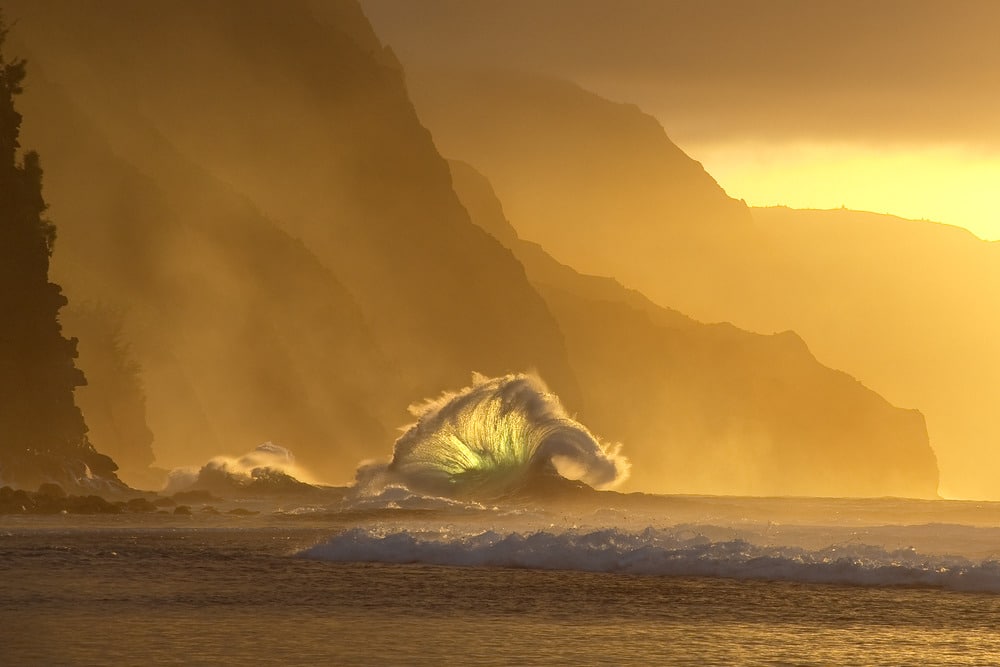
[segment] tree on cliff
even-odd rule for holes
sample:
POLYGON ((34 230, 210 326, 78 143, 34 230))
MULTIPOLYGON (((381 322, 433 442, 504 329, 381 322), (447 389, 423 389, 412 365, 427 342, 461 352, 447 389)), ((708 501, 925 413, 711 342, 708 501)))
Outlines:
POLYGON ((64 329, 79 337, 79 364, 85 371, 88 385, 75 391, 76 404, 85 414, 90 437, 100 444, 102 451, 110 455, 120 467, 119 474, 140 488, 157 488, 163 482, 151 467, 154 463, 153 434, 147 423, 146 396, 141 378, 142 369, 134 356, 123 331, 125 324, 123 311, 105 304, 77 301, 62 309, 60 316, 64 329))
POLYGON ((46 207, 41 191, 42 171, 37 153, 29 152, 19 156, 19 134, 22 117, 14 108, 14 97, 22 92, 21 84, 25 75, 25 60, 8 61, 1 55, 7 29, 0 15, 0 481, 28 487, 48 480, 71 484, 93 477, 117 481, 114 472, 117 467, 110 458, 97 453, 86 437, 87 427, 73 397, 74 388, 86 383, 83 373, 75 367, 76 340, 63 338, 58 310, 67 303, 59 286, 48 281, 49 262, 55 239, 55 227, 42 217, 46 207))

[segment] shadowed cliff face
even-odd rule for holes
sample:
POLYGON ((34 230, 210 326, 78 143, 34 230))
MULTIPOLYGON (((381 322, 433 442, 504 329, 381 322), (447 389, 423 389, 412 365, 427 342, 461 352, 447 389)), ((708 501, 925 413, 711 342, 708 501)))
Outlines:
MULTIPOLYGON (((76 302, 101 304, 122 314, 121 336, 139 368, 157 465, 170 467, 218 453, 237 451, 268 436, 286 443, 320 474, 347 477, 354 461, 341 463, 330 452, 346 452, 347 459, 362 455, 364 443, 387 438, 379 422, 374 377, 385 378, 378 389, 392 396, 398 391, 353 299, 311 253, 257 212, 250 203, 182 157, 158 135, 133 136, 155 178, 121 155, 65 92, 38 75, 25 101, 33 116, 27 130, 32 141, 52 154, 45 167, 53 193, 51 214, 63 222, 60 231, 65 254, 53 267, 76 302)), ((100 361, 88 352, 100 342, 85 322, 70 316, 66 328, 82 338, 83 362, 92 362, 95 378, 84 403, 107 433, 103 405, 115 399, 115 373, 106 378, 100 361)), ((121 453, 124 477, 138 484, 150 479, 140 453, 122 449, 149 447, 148 442, 108 443, 121 453)))
POLYGON ((282 443, 319 476, 336 481, 353 471, 358 459, 384 450, 387 429, 405 422, 408 402, 466 382, 471 369, 492 374, 536 369, 572 407, 579 396, 557 325, 512 254, 471 222, 451 188, 449 172, 410 104, 400 67, 374 36, 356 3, 193 2, 42 2, 15 2, 19 41, 39 76, 28 95, 32 110, 31 141, 54 157, 47 165, 53 215, 66 225, 58 273, 72 295, 121 308, 127 318, 123 331, 141 369, 158 465, 166 467, 205 460, 206 455, 240 452, 266 439, 282 443))
MULTIPOLYGON (((25 41, 38 51, 50 76, 69 89, 113 138, 136 115, 175 145, 179 152, 235 188, 305 245, 344 282, 360 303, 378 343, 417 397, 464 382, 471 368, 491 375, 535 366, 570 401, 575 385, 555 323, 510 254, 471 223, 452 191, 447 167, 412 108, 398 62, 375 38, 355 3, 245 2, 235 0, 137 3, 122 2, 34 3, 25 11, 25 41)), ((144 153, 138 150, 129 156, 148 170, 144 153)))
POLYGON ((921 413, 896 408, 846 374, 821 366, 794 332, 762 337, 727 325, 705 325, 655 304, 611 279, 584 275, 552 259, 540 246, 518 239, 488 181, 466 163, 451 162, 456 189, 473 218, 515 252, 558 319, 583 389, 585 409, 578 416, 607 438, 624 442, 633 463, 631 487, 643 490, 776 495, 887 495, 935 497, 939 479, 921 413))
POLYGON ((114 459, 135 488, 157 488, 159 480, 151 468, 155 460, 152 448, 153 435, 147 423, 146 399, 140 376, 141 370, 124 340, 122 315, 109 308, 86 304, 75 304, 60 313, 60 322, 79 339, 79 365, 87 370, 87 385, 75 389, 74 400, 86 417, 89 440, 101 443, 102 451, 114 459))
POLYGON ((82 412, 74 400, 74 391, 88 383, 77 364, 78 340, 64 335, 60 317, 68 303, 60 285, 52 280, 51 262, 58 230, 45 215, 47 205, 43 188, 43 173, 37 151, 23 147, 21 129, 23 119, 19 97, 23 92, 26 68, 24 59, 11 55, 7 48, 8 23, 0 12, 0 319, 0 483, 32 488, 48 482, 52 488, 97 489, 112 491, 124 488, 115 473, 118 467, 111 458, 93 447, 82 412))

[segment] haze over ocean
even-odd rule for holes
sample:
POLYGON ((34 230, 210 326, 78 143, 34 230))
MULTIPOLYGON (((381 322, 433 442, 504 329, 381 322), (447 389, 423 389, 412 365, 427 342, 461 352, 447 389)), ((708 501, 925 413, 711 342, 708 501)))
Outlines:
POLYGON ((1000 173, 1000 3, 991 0, 203 0, 0 0, 0 665, 849 665, 1000 665, 1000 410, 1000 249, 994 181, 1000 173))

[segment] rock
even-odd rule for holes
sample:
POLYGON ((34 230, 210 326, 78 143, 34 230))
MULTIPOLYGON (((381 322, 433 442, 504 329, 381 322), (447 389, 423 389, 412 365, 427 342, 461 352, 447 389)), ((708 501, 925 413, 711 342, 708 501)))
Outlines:
POLYGON ((156 511, 157 507, 153 502, 145 498, 133 498, 126 503, 127 511, 135 513, 143 513, 156 511))
POLYGON ((222 500, 214 496, 208 491, 204 490, 193 490, 174 493, 172 497, 176 502, 189 503, 195 503, 218 502, 222 500))
POLYGON ((44 483, 39 486, 37 494, 46 498, 59 499, 66 498, 67 495, 65 491, 59 484, 53 483, 44 483))

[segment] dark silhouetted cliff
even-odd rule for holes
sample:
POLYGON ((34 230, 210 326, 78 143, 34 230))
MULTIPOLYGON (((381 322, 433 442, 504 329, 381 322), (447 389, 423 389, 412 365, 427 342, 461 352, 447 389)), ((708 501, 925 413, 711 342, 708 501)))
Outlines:
MULTIPOLYGON (((24 59, 7 59, 6 52, 0 55, 0 317, 3 323, 0 327, 0 479, 5 483, 33 489, 43 483, 54 483, 68 488, 87 487, 121 488, 112 458, 98 452, 87 438, 87 426, 73 396, 74 388, 87 384, 84 375, 76 366, 77 340, 64 338, 58 314, 68 302, 59 285, 49 281, 50 259, 55 248, 56 226, 44 216, 47 207, 42 192, 42 169, 38 152, 21 150, 20 135, 22 116, 15 107, 15 97, 22 94, 26 70, 24 59)), ((7 28, 0 18, 0 47, 5 47, 7 28)))
POLYGON ((62 326, 79 340, 79 367, 86 369, 87 384, 76 388, 74 394, 76 403, 86 417, 90 440, 99 443, 103 452, 112 457, 119 466, 121 475, 129 479, 133 486, 145 489, 158 488, 162 482, 162 472, 154 469, 153 435, 147 423, 146 397, 141 378, 141 369, 124 339, 124 317, 108 307, 90 304, 73 304, 61 313, 62 326))

